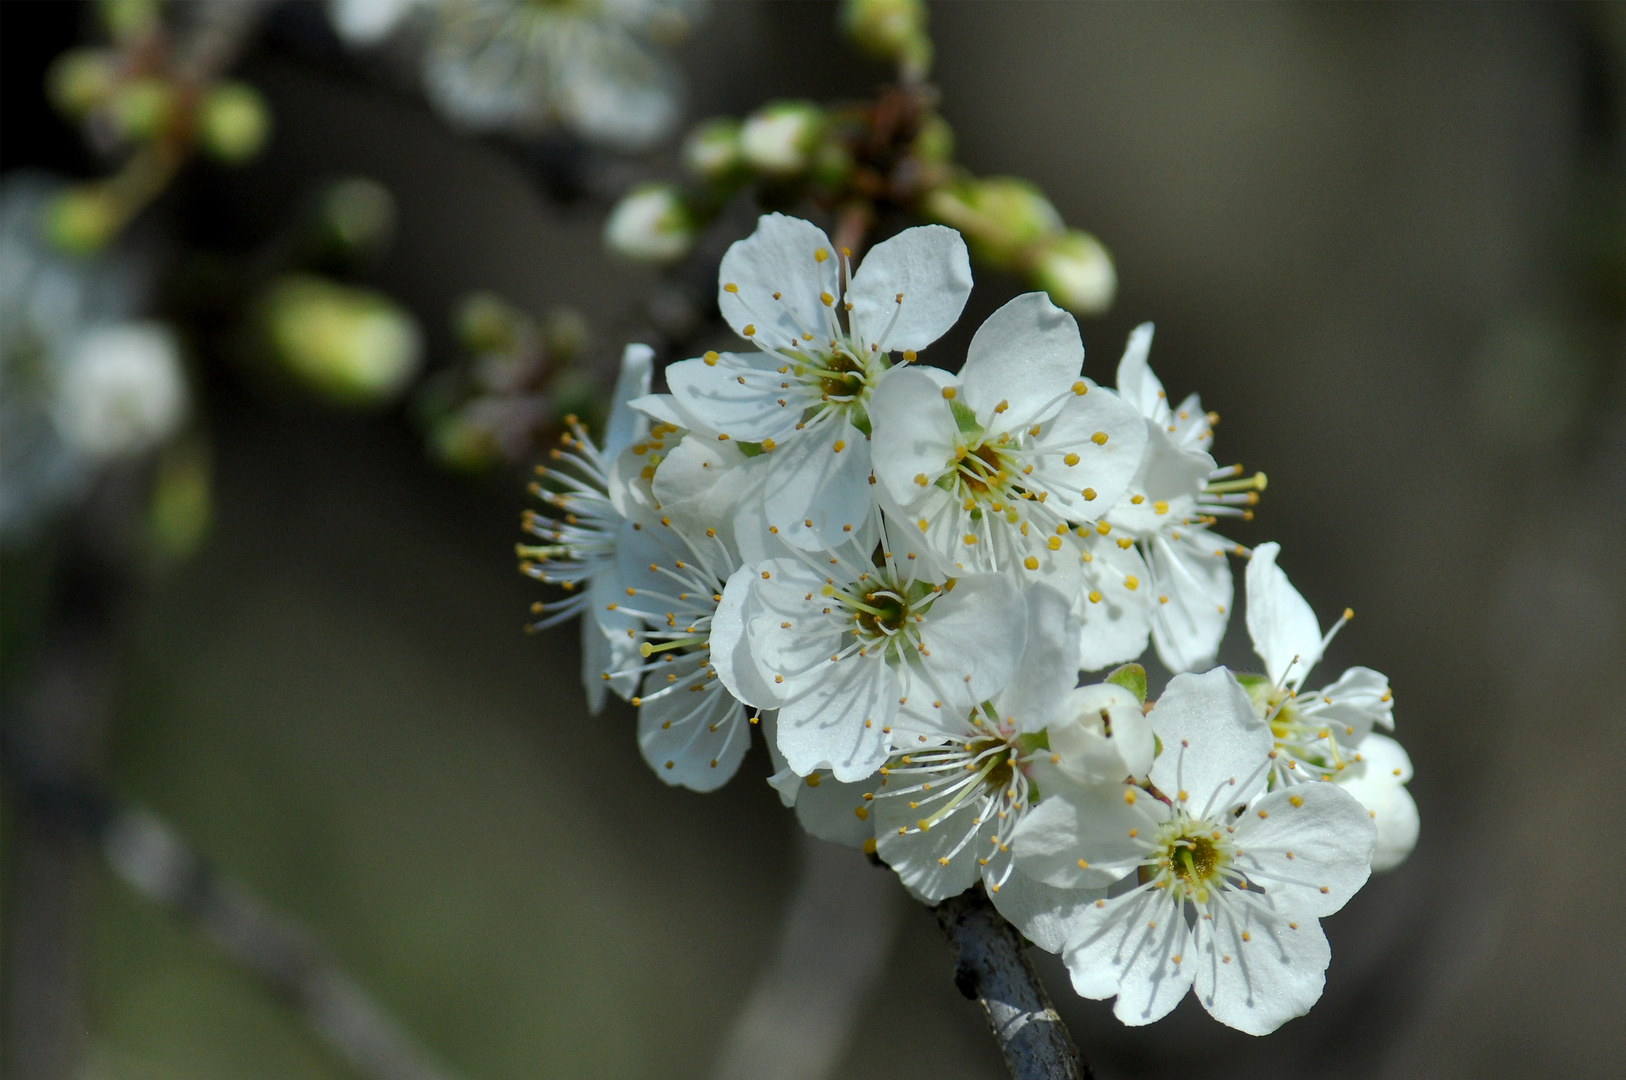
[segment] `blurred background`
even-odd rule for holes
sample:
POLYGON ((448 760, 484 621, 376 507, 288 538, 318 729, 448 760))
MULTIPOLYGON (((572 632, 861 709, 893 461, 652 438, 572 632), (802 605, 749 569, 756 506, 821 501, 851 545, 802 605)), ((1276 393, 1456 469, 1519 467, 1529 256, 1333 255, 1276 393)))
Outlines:
MULTIPOLYGON (((605 252, 605 212, 636 179, 677 175, 671 140, 647 155, 604 154, 558 134, 489 136, 444 118, 386 50, 347 52, 317 4, 271 8, 230 69, 272 118, 261 153, 234 168, 200 162, 155 196, 124 233, 157 311, 180 328, 194 420, 142 475, 172 502, 132 513, 126 465, 86 481, 80 509, 7 544, 3 571, 8 751, 66 760, 124 806, 143 807, 348 973, 433 1061, 467 1079, 713 1076, 797 899, 800 831, 769 788, 760 746, 728 787, 708 797, 662 785, 639 758, 629 706, 587 716, 574 628, 522 634, 540 589, 513 568, 530 441, 479 440, 447 421, 480 326, 524 327, 558 363, 546 399, 558 409, 606 388, 626 340, 681 346, 703 338, 704 253, 750 231, 750 207, 717 215, 686 272, 605 252), (440 389, 400 397, 268 374, 250 334, 218 313, 251 308, 275 343, 279 283, 296 278, 400 313, 384 360, 440 389), (349 192, 392 239, 337 261, 301 248, 337 179, 378 185, 349 192), (88 719, 67 734, 39 735, 52 711, 88 719), (470 311, 475 291, 512 306, 470 311)), ((1173 395, 1197 391, 1221 415, 1216 454, 1270 474, 1257 519, 1228 530, 1242 544, 1279 540, 1292 578, 1324 618, 1348 605, 1358 616, 1330 649, 1329 670, 1362 663, 1390 676, 1424 827, 1415 855, 1326 922, 1334 957, 1320 1006, 1264 1040, 1221 1028, 1189 998, 1167 1022, 1131 1030, 1071 992, 1059 962, 1039 966, 1097 1076, 1610 1077, 1624 1056, 1626 842, 1614 822, 1626 739, 1626 5, 1235 6, 950 3, 930 6, 934 82, 964 168, 1029 179, 1112 253, 1119 287, 1107 313, 1081 320, 1089 376, 1108 383, 1129 329, 1155 319, 1154 365, 1173 395)), ((296 1005, 220 951, 188 897, 110 870, 82 837, 108 821, 105 803, 15 776, 4 809, 6 1052, 19 1079, 18 1037, 56 1040, 67 1075, 90 1078, 360 1077, 296 1005), (56 887, 44 914, 17 891, 41 844, 56 887), (47 956, 28 943, 48 931, 67 944, 47 956), (59 832, 23 828, 45 805, 59 832)), ((900 890, 867 945, 877 971, 837 1030, 828 1076, 942 1079, 1003 1074, 977 1008, 956 992, 940 931, 900 890)), ((893 75, 844 41, 833 4, 713 4, 673 53, 687 87, 683 121, 744 115, 769 99, 861 100, 893 75)), ((0 4, 0 164, 8 183, 41 170, 82 179, 107 172, 44 90, 53 59, 101 32, 86 4, 0 4)), ((1021 274, 979 266, 967 316, 925 359, 952 368, 982 317, 1028 286, 1021 274)), ((1221 660, 1255 667, 1238 618, 1221 660)), ((545 432, 553 413, 512 421, 545 432)))

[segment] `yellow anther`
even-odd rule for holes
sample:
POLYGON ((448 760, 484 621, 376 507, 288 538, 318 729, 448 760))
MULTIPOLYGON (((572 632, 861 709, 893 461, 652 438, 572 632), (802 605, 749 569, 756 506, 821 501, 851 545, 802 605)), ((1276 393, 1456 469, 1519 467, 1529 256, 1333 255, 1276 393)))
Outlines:
POLYGON ((1136 800, 1136 792, 1134 788, 1130 787, 1126 787, 1124 794, 1124 801, 1129 805, 1133 805, 1136 800))
POLYGON ((1065 464, 1070 467, 1078 465, 1080 459, 1078 454, 1074 453, 1069 453, 1064 456, 1063 460, 1065 464))
POLYGON ((1081 493, 1083 498, 1087 501, 1093 501, 1097 496, 1096 491, 1092 488, 1083 488, 1081 493))
POLYGON ((923 487, 928 486, 929 482, 927 476, 923 473, 919 473, 915 476, 914 480, 916 484, 923 487))
POLYGON ((915 361, 917 357, 915 350, 904 350, 902 355, 904 362, 911 363, 915 361))
POLYGON ((1121 549, 1127 550, 1132 546, 1133 542, 1132 540, 1126 537, 1120 537, 1116 542, 1121 549))
POLYGON ((996 406, 994 410, 995 414, 1000 414, 1008 409, 1008 400, 1001 400, 996 406))
POLYGON ((1104 445, 1108 440, 1108 436, 1106 432, 1099 431, 1091 436, 1091 441, 1098 445, 1104 445))
POLYGON ((753 324, 748 324, 742 329, 742 334, 747 337, 752 337, 755 333, 755 328, 753 324))
POLYGON ((1111 530, 1111 525, 1107 522, 1103 520, 1098 522, 1096 528, 1096 532, 1103 537, 1109 534, 1111 530))
POLYGON ((1166 514, 1169 509, 1168 502, 1159 500, 1153 503, 1154 512, 1159 515, 1166 514))
POLYGON ((957 391, 955 387, 950 386, 942 388, 941 395, 946 400, 952 400, 956 397, 957 391))
POLYGON ((815 261, 822 264, 828 257, 828 251, 822 247, 815 250, 814 255, 815 261))
POLYGON ((827 292, 821 292, 820 299, 825 306, 832 306, 834 302, 834 297, 827 292))
POLYGON ((1056 551, 1062 547, 1062 542, 1060 538, 1056 536, 1052 536, 1047 539, 1046 543, 1049 550, 1056 551))
POLYGON ((719 434, 717 437, 719 441, 727 441, 730 437, 726 434, 719 434))
POLYGON ((963 541, 966 545, 975 545, 977 542, 977 538, 972 534, 964 534, 963 541))
POLYGON ((1039 560, 1034 556, 1025 557, 1024 564, 1029 571, 1036 571, 1039 567, 1039 560))
POLYGON ((923 532, 927 531, 928 527, 928 523, 926 519, 922 518, 917 521, 918 528, 923 532))
POLYGON ((725 292, 733 294, 737 294, 739 290, 737 284, 733 283, 725 283, 723 287, 725 292))
POLYGON ((837 453, 841 452, 846 446, 844 440, 837 440, 832 447, 833 451, 837 453))
POLYGON ((1132 591, 1137 589, 1139 584, 1138 580, 1134 575, 1125 576, 1124 584, 1126 588, 1132 591))
POLYGON ((1352 608, 1345 608, 1342 618, 1345 622, 1353 619, 1354 615, 1352 608))
POLYGON ((1099 603, 1102 599, 1102 594, 1096 590, 1092 590, 1088 595, 1088 599, 1093 603, 1099 603))
POLYGON ((720 358, 719 354, 714 351, 707 351, 703 356, 704 363, 709 366, 715 366, 720 358))
POLYGON ((1078 380, 1073 384, 1072 388, 1075 395, 1084 395, 1088 390, 1088 384, 1083 380, 1078 380))
POLYGON ((1293 795, 1289 797, 1289 802, 1296 808, 1303 806, 1303 800, 1301 796, 1297 795, 1293 795))
POLYGON ((1077 860, 1077 866, 1082 870, 1089 868, 1089 863, 1081 858, 1077 860))

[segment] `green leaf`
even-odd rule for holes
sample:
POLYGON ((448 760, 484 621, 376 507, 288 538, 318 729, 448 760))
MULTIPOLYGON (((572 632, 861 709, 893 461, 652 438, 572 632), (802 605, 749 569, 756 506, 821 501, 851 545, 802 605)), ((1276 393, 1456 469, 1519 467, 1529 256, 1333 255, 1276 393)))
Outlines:
POLYGON ((739 440, 735 440, 736 445, 746 458, 752 458, 765 452, 760 442, 750 442, 739 440))
POLYGON ((1106 676, 1104 682, 1118 685, 1132 692, 1143 705, 1147 699, 1147 680, 1144 668, 1140 664, 1130 663, 1119 667, 1106 676))

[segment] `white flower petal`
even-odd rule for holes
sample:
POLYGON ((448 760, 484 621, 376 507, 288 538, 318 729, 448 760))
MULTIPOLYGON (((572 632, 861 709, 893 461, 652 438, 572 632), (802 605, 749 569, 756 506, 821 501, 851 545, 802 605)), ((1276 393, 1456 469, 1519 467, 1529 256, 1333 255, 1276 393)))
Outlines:
POLYGON ((638 740, 641 753, 656 775, 669 784, 707 793, 720 787, 734 775, 750 744, 750 726, 744 709, 716 679, 707 679, 703 662, 685 657, 646 676, 644 689, 647 696, 639 710, 638 740), (667 675, 676 675, 676 682, 667 683, 667 675))
POLYGON ((798 780, 799 786, 794 798, 798 821, 806 832, 820 839, 852 848, 860 848, 875 835, 874 822, 868 816, 871 805, 863 800, 863 793, 874 790, 877 777, 870 776, 856 782, 842 783, 823 771, 798 780), (866 816, 861 818, 856 812, 864 808, 866 816))
POLYGON ((781 441, 792 437, 801 418, 800 410, 780 405, 772 384, 765 384, 763 380, 777 378, 777 369, 786 362, 764 353, 727 353, 712 364, 701 358, 685 360, 671 365, 664 372, 678 409, 697 418, 705 427, 736 440, 758 442, 770 438, 781 441))
POLYGON ((1267 675, 1278 684, 1289 681, 1296 686, 1321 658, 1322 634, 1314 612, 1277 564, 1280 546, 1272 541, 1255 548, 1246 572, 1247 609, 1246 622, 1256 652, 1265 662, 1267 675))
POLYGON ((961 314, 973 284, 967 248, 958 231, 938 225, 911 227, 870 249, 854 275, 848 294, 851 324, 859 340, 865 345, 878 344, 883 352, 924 349, 952 327, 961 314))
POLYGON ((1315 712, 1318 717, 1326 717, 1328 722, 1340 722, 1357 729, 1354 735, 1359 735, 1363 724, 1368 731, 1373 726, 1393 731, 1393 701, 1388 679, 1381 673, 1366 667, 1353 667, 1346 670, 1336 682, 1315 693, 1315 712))
MULTIPOLYGON (((877 854, 896 871, 903 883, 926 901, 934 903, 964 891, 980 877, 979 857, 985 856, 990 845, 978 842, 974 807, 963 807, 923 831, 916 824, 940 804, 923 803, 911 810, 908 798, 920 799, 918 794, 909 797, 899 796, 877 797, 872 804, 876 817, 877 854)), ((979 806, 983 799, 971 795, 966 801, 979 806)))
POLYGON ((1161 535, 1152 538, 1150 566, 1157 602, 1151 606, 1152 636, 1161 662, 1173 672, 1203 669, 1214 662, 1226 628, 1234 598, 1233 577, 1225 555, 1205 546, 1208 533, 1193 529, 1190 536, 1177 541, 1161 535))
POLYGON ((1117 369, 1115 382, 1119 393, 1137 409, 1142 416, 1160 426, 1166 426, 1170 417, 1170 410, 1164 387, 1149 367, 1148 359, 1154 328, 1150 321, 1138 326, 1132 331, 1117 369))
POLYGON ((633 408, 632 402, 649 394, 654 351, 649 346, 641 344, 628 344, 623 351, 620 370, 614 390, 609 418, 606 425, 601 452, 605 458, 613 458, 643 435, 649 427, 646 415, 633 408))
POLYGON ((769 708, 778 703, 776 696, 761 676, 750 649, 750 638, 746 631, 748 605, 753 596, 751 587, 754 580, 760 580, 753 566, 747 564, 734 572, 727 581, 710 626, 710 660, 718 678, 734 697, 757 708, 769 708))
POLYGON ((1094 672, 1139 658, 1147 649, 1151 626, 1152 576, 1137 547, 1120 548, 1113 539, 1090 532, 1084 542, 1091 561, 1081 564, 1082 580, 1073 609, 1080 619, 1080 669, 1094 672), (1136 589, 1126 586, 1133 579, 1136 589))
POLYGON ((1167 529, 1173 531, 1180 528, 1183 521, 1195 518, 1199 512, 1197 500, 1215 466, 1214 459, 1205 453, 1193 453, 1181 448, 1162 426, 1143 420, 1146 436, 1145 449, 1137 470, 1127 486, 1128 495, 1141 497, 1141 502, 1135 503, 1129 498, 1119 498, 1107 516, 1115 528, 1123 528, 1142 539, 1167 529))
POLYGON ((965 402, 985 425, 1001 402, 1008 404, 1000 419, 1012 430, 1028 426, 1058 405, 1057 395, 1067 391, 1080 376, 1085 353, 1074 317, 1053 304, 1044 293, 1029 293, 1014 298, 991 315, 974 335, 959 377, 965 402))
POLYGON ((1145 792, 1123 784, 1096 784, 1085 786, 1065 782, 1044 787, 1043 798, 1031 808, 1014 830, 1010 844, 1018 871, 1040 882, 1063 889, 1101 888, 1122 879, 1143 857, 1145 848, 1136 838, 1149 838, 1156 824, 1168 816, 1168 807, 1145 792))
POLYGON ((959 430, 942 395, 942 384, 922 366, 891 369, 879 382, 868 405, 873 431, 871 454, 876 477, 902 508, 916 505, 953 459, 959 430), (927 484, 918 483, 917 477, 925 477, 927 484))
POLYGON ((1186 674, 1174 676, 1148 716, 1150 725, 1162 742, 1162 749, 1150 771, 1151 782, 1182 804, 1193 816, 1217 815, 1231 807, 1248 803, 1266 782, 1263 767, 1274 744, 1270 729, 1257 715, 1246 692, 1226 668, 1216 668, 1202 675, 1186 674))
POLYGON ((1317 920, 1307 917, 1293 919, 1277 916, 1262 905, 1212 903, 1213 920, 1197 920, 1191 961, 1197 998, 1214 1019, 1253 1035, 1269 1034, 1288 1020, 1308 1012, 1321 995, 1331 951, 1317 920))
POLYGON ((1277 910, 1319 918, 1339 910, 1368 879, 1376 832, 1369 812, 1339 784, 1312 782, 1276 789, 1248 808, 1234 829, 1238 849, 1237 866, 1255 883, 1261 885, 1277 910))
POLYGON ((1073 520, 1091 520, 1104 508, 1115 506, 1140 466, 1147 439, 1146 425, 1133 408, 1108 389, 1095 386, 1083 395, 1069 392, 1058 411, 1035 440, 1033 454, 1038 463, 1032 477, 1035 488, 1048 491, 1053 502, 1061 504, 1073 520), (1090 499, 1083 495, 1086 487, 1092 491, 1090 499), (1067 465, 1070 456, 1075 464, 1067 465))
POLYGON ((889 727, 898 707, 900 681, 892 668, 878 657, 852 657, 827 667, 797 696, 779 709, 778 747, 791 767, 802 776, 818 768, 829 768, 839 781, 858 781, 877 770, 890 752, 883 729, 889 727))
POLYGON ((1062 955, 1079 995, 1099 999, 1117 994, 1114 1013, 1125 1025, 1136 1026, 1154 1022, 1171 1012, 1192 985, 1194 975, 1188 927, 1166 890, 1138 890, 1122 896, 1088 905, 1080 913, 1062 955))
POLYGON ((972 574, 958 579, 950 591, 934 603, 921 627, 922 665, 935 674, 943 692, 955 695, 966 711, 986 700, 1012 678, 1025 646, 1027 615, 1023 594, 1012 577, 996 574, 972 574))
POLYGON ((732 541, 733 524, 740 502, 759 493, 766 478, 766 462, 758 463, 758 458, 747 458, 733 441, 722 441, 688 434, 660 461, 651 485, 660 510, 692 535, 702 535, 707 528, 732 541))
POLYGON ((1080 783, 1119 783, 1130 778, 1144 779, 1155 756, 1155 740, 1138 700, 1132 692, 1113 684, 1094 684, 1073 689, 1048 727, 1050 751, 1059 758, 1057 768, 1080 783))
POLYGON ((1069 598, 1047 585, 1035 584, 1024 589, 1027 623, 1024 649, 1014 676, 992 699, 998 715, 1021 732, 1037 732, 1062 710, 1077 683, 1078 622, 1071 612, 1069 598))
POLYGON ((820 228, 804 220, 776 213, 762 216, 753 235, 731 245, 720 264, 718 302, 723 317, 735 331, 773 348, 799 346, 802 333, 811 333, 818 341, 826 341, 826 307, 820 295, 839 295, 837 251, 820 228), (754 330, 753 335, 744 335, 748 326, 754 330))
POLYGON ((1372 872, 1379 873, 1391 870, 1405 861, 1415 847, 1420 832, 1420 819, 1414 799, 1403 785, 1411 779, 1412 767, 1409 757, 1397 741, 1379 734, 1371 734, 1356 747, 1361 760, 1337 775, 1337 785, 1357 799, 1369 812, 1376 828, 1376 843, 1372 860, 1372 872))
POLYGON ((1060 953, 1082 909, 1105 897, 1104 891, 1088 889, 1060 889, 1035 881, 1018 871, 1011 874, 1000 888, 989 895, 996 909, 1038 947, 1052 953, 1060 953))
POLYGON ((821 550, 827 542, 835 545, 860 532, 871 516, 870 474, 871 470, 870 441, 845 418, 817 425, 772 453, 765 480, 762 506, 768 522, 779 527, 779 539, 805 550, 821 550))

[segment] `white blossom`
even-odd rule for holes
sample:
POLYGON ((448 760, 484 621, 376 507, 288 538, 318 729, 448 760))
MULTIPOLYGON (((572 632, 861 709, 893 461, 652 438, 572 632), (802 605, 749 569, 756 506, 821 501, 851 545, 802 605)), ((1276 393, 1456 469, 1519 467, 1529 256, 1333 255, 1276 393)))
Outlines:
POLYGON ((1074 889, 1124 882, 1128 889, 1075 908, 1063 955, 1077 992, 1089 998, 1116 997, 1115 1014, 1128 1025, 1149 1023, 1166 1015, 1193 986, 1204 1009, 1225 1024, 1253 1034, 1264 1034, 1308 1010, 1320 996, 1330 953, 1318 920, 1342 907, 1368 877, 1376 830, 1361 805, 1333 784, 1307 785, 1263 794, 1273 740, 1240 686, 1225 669, 1174 678, 1148 718, 1163 747, 1150 772, 1151 790, 1132 785, 1102 785, 1045 799, 1017 832, 1018 868, 1057 888, 1074 889))
POLYGON ((569 417, 569 431, 561 437, 562 447, 550 451, 554 467, 538 466, 539 479, 531 489, 552 511, 550 516, 527 511, 523 526, 544 543, 518 546, 524 572, 542 582, 558 586, 567 594, 559 601, 534 603, 532 612, 541 617, 530 628, 541 630, 582 614, 582 678, 592 712, 602 710, 606 684, 627 695, 636 683, 606 675, 626 668, 625 626, 605 615, 621 587, 616 580, 616 551, 621 538, 631 529, 625 499, 612 494, 611 469, 623 449, 641 440, 658 448, 666 431, 654 436, 648 416, 631 408, 630 401, 648 393, 653 353, 648 346, 634 344, 625 349, 602 444, 597 444, 579 422, 569 417))
POLYGON ((682 39, 705 6, 693 0, 610 0, 588 4, 542 4, 504 0, 442 0, 431 8, 430 39, 424 58, 424 84, 432 101, 451 121, 471 130, 536 134, 558 123, 587 138, 624 150, 645 150, 666 135, 680 117, 681 85, 665 47, 682 39))
POLYGON ((141 322, 94 328, 81 335, 74 343, 61 375, 51 414, 66 443, 91 458, 121 457, 145 451, 173 433, 187 414, 189 395, 174 334, 163 323, 141 322))
POLYGON ((723 316, 757 351, 713 353, 672 365, 665 372, 675 406, 691 419, 684 426, 714 430, 721 441, 747 442, 773 457, 766 486, 765 513, 790 543, 817 548, 820 535, 835 536, 866 521, 872 508, 869 399, 897 349, 909 360, 954 324, 972 287, 967 252, 957 233, 939 226, 914 227, 874 247, 855 271, 819 228, 803 220, 773 214, 763 216, 752 236, 731 246, 721 263, 719 301, 723 316))
POLYGON ((713 635, 713 664, 730 666, 727 676, 737 697, 751 704, 778 709, 777 747, 799 776, 826 767, 843 783, 873 774, 889 755, 893 724, 900 714, 927 717, 968 713, 1009 680, 1025 645, 1026 613, 1021 590, 1010 576, 972 573, 955 579, 920 573, 925 568, 906 540, 882 534, 878 564, 860 541, 814 553, 801 551, 740 568, 728 582, 723 606, 740 605, 739 639, 725 643, 720 632, 713 635))
POLYGON ((1126 493, 1104 517, 1123 539, 1134 541, 1147 565, 1151 636, 1163 665, 1175 672, 1200 669, 1214 662, 1233 601, 1233 581, 1225 553, 1243 549, 1213 533, 1209 527, 1221 516, 1246 516, 1264 482, 1262 474, 1239 481, 1240 467, 1218 468, 1209 453, 1216 416, 1204 412, 1195 393, 1174 408, 1147 361, 1153 329, 1149 322, 1133 331, 1117 370, 1117 391, 1143 415, 1147 433, 1145 455, 1126 493))
POLYGON ((1393 700, 1386 676, 1365 666, 1347 669, 1334 683, 1318 690, 1304 691, 1304 683, 1336 633, 1353 617, 1347 609, 1324 635, 1311 608, 1278 565, 1279 544, 1269 543, 1257 546, 1246 571, 1247 625, 1256 652, 1265 662, 1266 678, 1243 678, 1260 716, 1267 717, 1276 743, 1271 780, 1277 787, 1316 780, 1337 782, 1366 805, 1378 829, 1378 851, 1372 867, 1379 871, 1391 869, 1405 859, 1417 842, 1419 819, 1415 803, 1403 785, 1412 777, 1412 764, 1400 744, 1372 729, 1393 730, 1393 700))
POLYGON ((1123 494, 1142 460, 1147 428, 1130 404, 1081 376, 1084 352, 1073 317, 1036 292, 1007 303, 979 328, 958 377, 927 367, 895 370, 883 379, 870 409, 875 427, 874 472, 902 519, 913 522, 947 570, 972 569, 1031 575, 1082 601, 1078 606, 1088 667, 1138 657, 1145 639, 1119 629, 1125 611, 1146 604, 1139 560, 1125 568, 1121 559, 1095 557, 1112 526, 1097 518, 1123 494))

